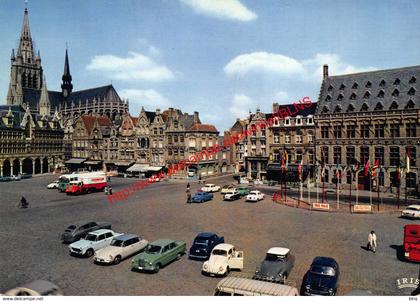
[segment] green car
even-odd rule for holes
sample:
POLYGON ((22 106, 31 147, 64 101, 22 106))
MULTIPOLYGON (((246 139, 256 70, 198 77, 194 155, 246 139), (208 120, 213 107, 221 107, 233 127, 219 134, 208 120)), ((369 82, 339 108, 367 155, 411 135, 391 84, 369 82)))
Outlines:
POLYGON ((169 239, 160 239, 149 244, 144 251, 137 255, 132 259, 132 270, 143 271, 153 271, 157 273, 160 268, 173 261, 180 259, 182 255, 186 253, 186 243, 183 241, 176 241, 169 239))
POLYGON ((237 192, 241 195, 239 196, 244 196, 249 194, 250 193, 250 189, 249 189, 246 187, 237 187, 236 190, 237 188, 237 192))

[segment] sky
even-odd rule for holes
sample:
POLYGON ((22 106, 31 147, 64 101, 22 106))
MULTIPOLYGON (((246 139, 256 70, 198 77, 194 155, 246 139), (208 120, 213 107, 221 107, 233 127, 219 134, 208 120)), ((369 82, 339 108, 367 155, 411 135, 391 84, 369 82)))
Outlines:
MULTIPOLYGON (((164 109, 171 107, 179 108, 184 112, 199 111, 202 123, 214 124, 221 133, 231 127, 237 118, 244 118, 259 107, 264 112, 271 112, 273 103, 292 103, 307 96, 316 102, 322 79, 322 64, 329 64, 329 75, 420 65, 420 1, 416 0, 340 0, 125 0, 29 0, 28 5, 32 38, 40 51, 48 88, 52 90, 60 90, 67 42, 74 90, 80 90, 112 83, 121 97, 129 99, 131 115, 137 116, 142 106, 147 110, 164 109)), ((25 4, 23 0, 0 0, 0 103, 5 103, 9 81, 11 49, 17 46, 21 29, 25 4)))

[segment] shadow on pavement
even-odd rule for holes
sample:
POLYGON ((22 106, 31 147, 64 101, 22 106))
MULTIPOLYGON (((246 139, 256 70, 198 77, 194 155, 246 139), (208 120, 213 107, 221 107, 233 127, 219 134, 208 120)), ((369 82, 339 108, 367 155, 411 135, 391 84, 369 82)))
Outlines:
POLYGON ((396 256, 398 260, 403 261, 405 262, 406 260, 404 256, 404 249, 402 245, 390 245, 391 248, 395 250, 396 250, 396 256))

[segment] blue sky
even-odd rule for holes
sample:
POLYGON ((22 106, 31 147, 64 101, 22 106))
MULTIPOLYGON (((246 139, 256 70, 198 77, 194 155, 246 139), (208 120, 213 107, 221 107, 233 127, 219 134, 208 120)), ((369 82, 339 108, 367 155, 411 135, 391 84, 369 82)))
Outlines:
MULTIPOLYGON (((237 117, 245 117, 250 108, 254 112, 257 106, 269 113, 273 102, 290 103, 307 96, 316 101, 319 91, 323 64, 328 62, 331 75, 420 64, 420 1, 414 0, 377 1, 353 0, 345 1, 275 0, 74 0, 64 1, 42 0, 30 0, 28 4, 32 37, 40 50, 49 90, 59 90, 63 67, 66 41, 69 46, 70 64, 75 90, 113 83, 120 95, 130 99, 130 113, 137 116, 142 105, 149 110, 177 107, 186 112, 199 111, 202 122, 215 124, 221 133, 230 127, 237 117)), ((16 47, 22 25, 24 0, 0 0, 0 99, 5 103, 9 78, 11 49, 16 47)))

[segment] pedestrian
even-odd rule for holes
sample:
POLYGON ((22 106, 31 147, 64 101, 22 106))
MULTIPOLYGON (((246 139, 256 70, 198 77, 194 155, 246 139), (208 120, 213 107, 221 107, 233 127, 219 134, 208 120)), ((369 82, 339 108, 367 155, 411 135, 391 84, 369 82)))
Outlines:
POLYGON ((20 203, 20 208, 27 208, 29 204, 24 196, 22 196, 20 203))
POLYGON ((106 195, 110 194, 109 193, 108 190, 108 186, 106 186, 104 190, 106 195))
POLYGON ((199 184, 201 184, 201 174, 199 174, 199 184))
POLYGON ((377 242, 377 238, 375 233, 376 232, 372 230, 369 234, 368 237, 368 250, 370 250, 376 253, 377 242))
POLYGON ((112 195, 112 188, 110 187, 109 186, 108 191, 109 195, 112 195))
POLYGON ((191 200, 191 194, 189 190, 187 192, 187 202, 189 205, 192 201, 191 200))

